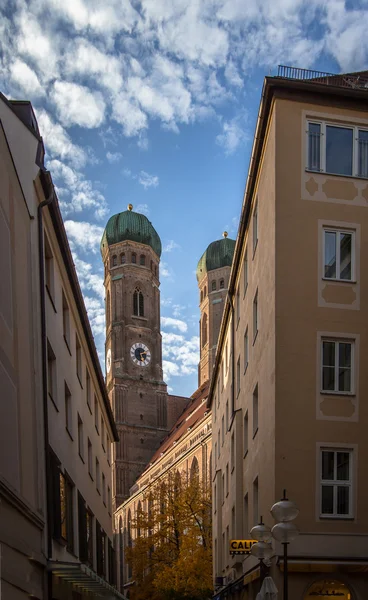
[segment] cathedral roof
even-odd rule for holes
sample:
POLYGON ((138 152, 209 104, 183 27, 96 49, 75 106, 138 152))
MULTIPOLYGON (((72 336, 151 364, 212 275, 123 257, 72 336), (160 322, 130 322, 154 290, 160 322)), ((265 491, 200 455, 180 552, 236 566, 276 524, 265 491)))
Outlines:
POLYGON ((228 237, 224 233, 224 238, 213 242, 208 246, 198 263, 196 273, 198 282, 208 272, 226 266, 231 266, 236 242, 228 237))
POLYGON ((101 242, 101 253, 105 244, 112 245, 127 240, 136 242, 150 246, 159 258, 161 255, 162 247, 160 237, 147 217, 141 213, 133 212, 132 205, 129 205, 127 210, 112 216, 109 220, 105 228, 101 242))

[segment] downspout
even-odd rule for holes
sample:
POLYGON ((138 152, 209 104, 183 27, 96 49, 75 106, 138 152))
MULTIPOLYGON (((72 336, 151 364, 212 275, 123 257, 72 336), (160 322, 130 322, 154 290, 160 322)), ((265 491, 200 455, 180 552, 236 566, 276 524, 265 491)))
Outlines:
POLYGON ((234 310, 234 305, 229 291, 227 291, 227 297, 230 305, 231 315, 231 341, 230 341, 232 360, 232 365, 231 370, 232 368, 231 381, 231 423, 233 418, 235 410, 235 379, 234 375, 235 371, 235 333, 234 310))
MULTIPOLYGON (((47 368, 47 348, 45 300, 45 278, 44 255, 43 220, 43 216, 42 209, 53 202, 55 198, 54 186, 51 183, 51 192, 48 198, 38 205, 38 234, 39 256, 40 290, 41 324, 41 336, 42 370, 43 402, 44 434, 45 467, 46 473, 46 494, 47 516, 47 562, 52 558, 51 495, 51 475, 49 445, 48 418, 47 368)), ((47 570, 47 596, 48 600, 52 600, 52 573, 47 570)))

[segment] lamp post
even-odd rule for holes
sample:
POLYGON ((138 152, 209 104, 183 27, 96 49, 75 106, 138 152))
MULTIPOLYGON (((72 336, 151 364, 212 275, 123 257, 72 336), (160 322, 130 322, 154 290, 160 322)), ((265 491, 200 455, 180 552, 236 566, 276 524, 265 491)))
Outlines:
POLYGON ((270 512, 277 523, 273 527, 271 531, 272 537, 283 544, 284 550, 283 558, 284 566, 284 592, 283 599, 288 600, 288 550, 286 546, 298 536, 299 531, 292 521, 298 516, 299 510, 294 502, 288 500, 286 496, 286 490, 284 489, 283 494, 283 498, 278 502, 273 505, 270 512))
POLYGON ((270 543, 272 536, 271 530, 268 526, 264 524, 261 515, 260 519, 260 523, 252 528, 250 532, 251 537, 257 541, 252 547, 250 551, 252 555, 260 560, 260 583, 261 587, 268 570, 264 562, 266 560, 271 558, 274 552, 271 544, 270 543))

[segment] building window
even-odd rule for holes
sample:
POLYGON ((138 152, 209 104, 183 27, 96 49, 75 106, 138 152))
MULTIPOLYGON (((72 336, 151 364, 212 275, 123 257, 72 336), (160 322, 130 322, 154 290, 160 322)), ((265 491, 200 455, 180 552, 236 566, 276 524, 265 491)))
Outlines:
POLYGON ((95 427, 98 434, 99 432, 99 412, 98 401, 96 395, 94 397, 94 403, 95 421, 95 427))
POLYGON ((82 386, 82 354, 80 342, 77 334, 76 336, 76 372, 80 383, 82 386))
POLYGON ((244 519, 243 524, 244 532, 243 534, 245 539, 249 539, 249 516, 248 497, 248 492, 244 497, 244 519))
POLYGON ((221 445, 225 444, 224 443, 225 435, 225 425, 224 416, 222 416, 221 427, 221 445))
POLYGON ((207 295, 207 288, 205 285, 204 290, 204 299, 207 295))
POLYGON ((126 258, 125 253, 122 253, 120 256, 120 260, 121 264, 125 264, 126 262, 126 258))
POLYGON ((59 474, 60 488, 60 512, 61 538, 67 542, 67 548, 71 553, 73 550, 73 486, 69 479, 65 475, 60 472, 59 474))
POLYGON ((200 296, 200 303, 202 303, 203 299, 203 292, 201 289, 200 296))
POLYGON ((221 377, 222 391, 224 388, 224 359, 222 359, 221 366, 221 377))
POLYGON ((227 463, 226 468, 226 497, 229 493, 229 463, 227 463))
POLYGON ((229 428, 229 403, 227 400, 226 405, 226 430, 230 429, 229 428))
POLYGON ((257 291, 254 298, 253 305, 253 344, 258 334, 258 289, 257 291))
POLYGON ((217 455, 219 459, 220 456, 220 430, 218 430, 218 451, 217 455))
POLYGON ((255 436, 258 430, 258 384, 257 384, 254 390, 253 395, 253 437, 255 436))
POLYGON ((212 281, 211 285, 211 289, 212 291, 216 291, 216 281, 212 281))
POLYGON ((349 393, 353 391, 353 374, 352 370, 353 360, 353 342, 330 340, 322 340, 322 391, 325 392, 349 393))
POLYGON ((248 326, 247 328, 244 335, 244 374, 246 370, 247 370, 249 357, 249 349, 248 330, 248 326))
POLYGON ((224 289, 225 285, 224 287, 224 279, 221 279, 219 284, 219 288, 222 289, 224 289))
POLYGON ((321 456, 321 498, 320 517, 326 517, 349 518, 353 517, 352 496, 352 459, 353 455, 352 450, 342 449, 337 449, 323 448, 320 450, 321 456))
POLYGON ((204 347, 206 345, 207 341, 207 315, 205 312, 202 318, 202 347, 204 347))
POLYGON ((308 159, 307 168, 313 171, 368 178, 368 130, 357 127, 346 127, 335 124, 327 124, 323 122, 313 122, 311 120, 308 124, 308 159))
POLYGON ((96 520, 96 552, 97 574, 105 578, 106 572, 106 547, 105 549, 106 541, 106 536, 98 521, 96 520))
POLYGON ((68 304, 63 290, 62 292, 62 299, 63 321, 63 336, 69 350, 70 350, 70 313, 68 304))
POLYGON ((89 372, 87 368, 86 369, 86 399, 88 407, 91 413, 92 413, 91 404, 91 382, 89 372))
POLYGON ((235 506, 233 506, 232 509, 231 527, 231 531, 232 539, 235 539, 236 537, 236 529, 235 512, 235 506))
POLYGON ((131 256, 131 262, 134 264, 136 264, 136 253, 132 253, 131 256))
POLYGON ((100 466, 98 458, 96 456, 95 465, 95 470, 96 484, 96 488, 99 494, 100 492, 101 494, 100 479, 100 466))
POLYGON ((244 416, 243 425, 243 453, 245 457, 248 452, 248 411, 247 411, 244 416))
POLYGON ((225 349, 225 368, 227 374, 228 368, 228 342, 226 342, 225 349))
POLYGON ((323 273, 325 278, 329 279, 347 281, 352 281, 354 277, 354 263, 353 259, 354 245, 354 232, 325 228, 324 231, 324 258, 323 273))
POLYGON ((253 525, 257 525, 259 521, 259 494, 258 477, 254 480, 253 485, 253 525))
POLYGON ((139 288, 136 288, 133 295, 133 312, 134 316, 138 316, 143 317, 144 315, 144 299, 143 294, 140 290, 139 288))
POLYGON ((44 246, 45 268, 45 283, 48 291, 53 301, 54 299, 54 260, 50 243, 45 233, 44 238, 44 246))
POLYGON ((246 250, 245 252, 243 269, 244 273, 243 274, 243 286, 244 296, 246 292, 248 287, 248 251, 246 250))
POLYGON ((103 502, 105 505, 106 507, 106 481, 105 476, 102 472, 102 494, 103 502))
POLYGON ((239 288, 236 293, 236 324, 238 325, 240 318, 240 293, 239 288))
POLYGON ((112 267, 118 266, 117 265, 117 256, 115 255, 113 255, 112 260, 112 267))
POLYGON ((237 396, 239 395, 240 391, 240 355, 238 358, 236 369, 236 390, 237 396))
POLYGON ((78 492, 78 518, 79 540, 79 557, 80 561, 88 564, 93 569, 93 515, 86 507, 86 504, 82 496, 78 492))
POLYGON ((110 297, 110 293, 108 290, 105 301, 106 305, 106 330, 109 327, 111 319, 111 310, 110 297))
POLYGON ((107 456, 107 460, 109 465, 111 465, 111 443, 109 435, 107 433, 106 438, 107 456))
POLYGON ((105 450, 105 425, 104 420, 101 414, 101 441, 104 452, 105 450))
POLYGON ((253 212, 253 255, 255 251, 257 246, 258 240, 258 198, 255 203, 254 209, 253 212))
POLYGON ((84 446, 83 427, 83 423, 79 414, 78 415, 78 450, 80 458, 84 461, 84 446))
POLYGON ((47 357, 48 379, 48 393, 51 399, 57 407, 57 393, 56 370, 56 357, 48 340, 47 343, 47 357))
POLYGON ((225 498, 225 475, 223 472, 222 477, 222 504, 224 504, 225 498))
POLYGON ((140 264, 141 266, 145 266, 146 262, 146 260, 145 255, 140 255, 140 264))
POLYGON ((235 441, 234 432, 231 437, 231 449, 230 462, 231 470, 232 472, 235 466, 235 441))
POLYGON ((111 516, 112 513, 112 507, 111 494, 111 490, 109 486, 107 488, 107 499, 108 511, 111 516))
POLYGON ((69 432, 70 437, 72 437, 72 409, 71 394, 68 387, 66 383, 64 381, 64 385, 65 407, 65 424, 68 434, 69 432))
POLYGON ((90 440, 88 437, 88 468, 89 474, 91 477, 92 480, 93 478, 93 462, 92 445, 90 440))

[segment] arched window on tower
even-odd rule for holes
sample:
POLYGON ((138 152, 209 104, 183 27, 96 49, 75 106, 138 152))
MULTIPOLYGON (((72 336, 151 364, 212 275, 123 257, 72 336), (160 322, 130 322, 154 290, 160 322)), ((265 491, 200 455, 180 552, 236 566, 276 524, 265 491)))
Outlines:
POLYGON ((207 288, 205 285, 204 290, 204 299, 207 295, 207 288))
POLYGON ((113 267, 117 266, 117 256, 115 255, 113 255, 112 260, 112 265, 113 267))
POLYGON ((202 348, 207 342, 207 315, 205 312, 202 318, 202 348))
POLYGON ((203 292, 201 289, 200 296, 200 301, 202 304, 203 298, 203 292))
POLYGON ((199 468, 198 461, 196 457, 194 457, 191 464, 190 473, 190 481, 193 482, 198 482, 199 480, 199 468))
POLYGON ((108 328, 110 324, 111 313, 110 306, 110 293, 108 290, 106 298, 106 328, 108 328))
POLYGON ((221 279, 220 282, 220 287, 219 285, 220 289, 222 289, 224 288, 224 279, 221 279))
POLYGON ((146 262, 145 255, 141 255, 140 258, 140 264, 141 266, 145 266, 146 262))
POLYGON ((126 262, 126 258, 125 253, 122 253, 120 256, 120 260, 121 264, 125 264, 126 262))
POLYGON ((216 281, 212 281, 211 287, 212 291, 216 291, 216 281))
POLYGON ((141 535, 141 525, 143 517, 141 501, 138 502, 138 503, 136 519, 137 523, 137 537, 140 537, 141 535))
POLYGON ((131 257, 131 262, 135 264, 136 264, 136 253, 132 252, 131 257))
POLYGON ((157 265, 155 265, 154 268, 154 273, 156 277, 157 275, 157 265))
POLYGON ((144 315, 144 299, 143 294, 140 290, 139 288, 136 288, 133 295, 133 315, 143 317, 144 315))

